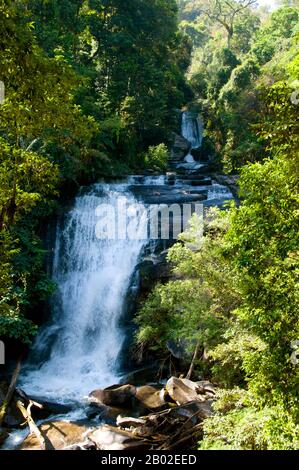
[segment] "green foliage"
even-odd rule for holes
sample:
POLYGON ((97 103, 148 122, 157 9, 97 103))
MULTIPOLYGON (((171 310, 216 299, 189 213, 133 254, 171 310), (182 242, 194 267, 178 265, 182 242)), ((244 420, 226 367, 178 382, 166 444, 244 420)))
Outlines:
POLYGON ((160 145, 148 147, 149 148, 145 156, 145 162, 146 166, 159 170, 164 170, 166 169, 169 157, 169 152, 166 145, 164 144, 158 144, 160 145))
POLYGON ((287 44, 287 40, 292 37, 298 26, 299 17, 298 8, 288 7, 283 7, 273 12, 268 22, 262 30, 258 32, 256 41, 253 46, 252 51, 262 65, 270 61, 276 53, 282 46, 287 44))
POLYGON ((214 417, 205 421, 204 429, 205 435, 204 441, 200 445, 200 450, 298 450, 299 444, 299 426, 294 420, 291 414, 281 406, 265 407, 261 409, 256 408, 252 405, 246 406, 243 404, 250 401, 243 391, 234 389, 232 391, 221 393, 217 405, 218 411, 214 417), (231 411, 226 410, 233 407, 231 411))
POLYGON ((183 244, 178 244, 169 250, 168 260, 174 265, 174 274, 177 279, 172 281, 165 285, 158 285, 150 296, 148 300, 139 313, 136 320, 139 327, 137 338, 138 343, 148 342, 149 347, 165 349, 166 341, 183 341, 192 352, 195 341, 199 341, 202 348, 207 354, 216 345, 228 326, 232 304, 237 306, 239 302, 239 296, 234 279, 235 274, 221 253, 223 233, 227 230, 227 213, 211 209, 206 220, 204 237, 197 239, 200 221, 196 217, 192 219, 189 231, 182 235, 183 244), (226 296, 222 295, 225 290, 226 296))
MULTIPOLYGON (((40 45, 52 57, 59 57, 72 66, 80 76, 82 82, 75 95, 85 114, 93 116, 107 131, 106 120, 121 118, 122 132, 115 134, 113 127, 111 133, 99 134, 93 143, 97 150, 105 153, 114 160, 124 161, 134 167, 138 163, 136 155, 141 155, 146 148, 167 139, 173 124, 173 109, 184 104, 185 94, 190 94, 183 75, 189 64, 190 56, 190 47, 177 31, 177 10, 175 0, 156 0, 149 2, 145 0, 132 0, 126 3, 119 0, 95 0, 83 2, 76 0, 68 0, 62 7, 61 0, 33 0, 28 2, 36 25, 36 33, 40 45)), ((100 165, 99 171, 106 166, 100 165)))
MULTIPOLYGON (((196 366, 195 374, 203 373, 223 387, 215 407, 216 414, 205 422, 203 442, 199 445, 201 449, 292 450, 299 448, 299 397, 298 393, 299 369, 292 359, 292 344, 299 339, 299 282, 299 223, 298 170, 299 166, 298 105, 293 93, 298 79, 298 48, 295 54, 291 47, 289 51, 293 59, 286 67, 282 66, 284 80, 279 80, 266 90, 263 82, 259 98, 261 112, 254 128, 256 135, 264 141, 263 160, 243 166, 239 183, 241 204, 221 213, 208 214, 203 240, 193 229, 182 236, 182 242, 170 250, 169 258, 174 265, 175 280, 156 289, 148 304, 144 305, 138 317, 140 332, 148 332, 144 337, 138 335, 139 342, 146 340, 161 349, 169 339, 177 341, 184 340, 191 346, 199 343, 204 354, 196 366), (161 325, 162 336, 154 329, 156 321, 161 325)), ((240 90, 252 81, 245 70, 257 70, 256 61, 241 63, 240 90)), ((235 89, 239 71, 237 66, 225 90, 235 89)), ((226 118, 226 127, 233 137, 232 120, 226 118)), ((232 106, 233 96, 226 95, 227 106, 232 106)))
MULTIPOLYGON (((267 143, 263 133, 257 134, 256 127, 259 123, 262 115, 268 120, 270 110, 265 108, 265 96, 275 81, 289 81, 289 64, 294 62, 298 49, 298 35, 299 13, 298 6, 284 6, 274 11, 266 18, 260 17, 257 11, 248 9, 236 15, 231 33, 224 24, 228 22, 229 14, 224 18, 224 22, 221 26, 221 15, 225 16, 225 8, 229 8, 228 4, 221 10, 222 2, 208 2, 201 0, 194 2, 187 0, 181 3, 181 16, 184 21, 183 28, 187 33, 186 23, 200 25, 208 33, 205 40, 199 45, 190 37, 193 42, 193 59, 190 71, 190 83, 195 93, 195 97, 202 110, 206 126, 206 134, 215 144, 214 151, 225 172, 238 172, 244 164, 262 160, 267 143), (228 45, 225 41, 225 34, 232 34, 228 45)), ((230 2, 230 8, 234 7, 234 2, 230 2)), ((281 123, 279 134, 283 131, 281 123)), ((286 93, 285 100, 289 99, 286 93)))
POLYGON ((176 1, 172 0, 133 0, 128 3, 117 0, 68 1, 52 0, 20 0, 16 2, 0 0, 0 45, 1 49, 0 78, 5 83, 5 100, 0 107, 0 211, 1 269, 0 334, 28 342, 36 330, 33 322, 41 323, 40 304, 50 296, 54 288, 44 271, 45 251, 39 236, 42 226, 55 207, 59 193, 68 198, 67 188, 96 181, 100 176, 123 176, 133 167, 144 166, 140 156, 149 147, 148 164, 160 169, 164 168, 168 149, 162 144, 154 147, 163 140, 167 141, 172 124, 173 109, 181 106, 190 90, 186 84, 183 73, 189 65, 190 49, 189 42, 178 33, 176 1))

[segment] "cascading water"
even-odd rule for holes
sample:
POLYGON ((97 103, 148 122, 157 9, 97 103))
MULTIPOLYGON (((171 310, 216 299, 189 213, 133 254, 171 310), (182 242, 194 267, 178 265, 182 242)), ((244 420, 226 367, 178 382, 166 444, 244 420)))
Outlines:
MULTIPOLYGON (((124 312, 126 295, 129 289, 145 241, 142 237, 146 220, 135 214, 129 220, 130 230, 136 233, 136 239, 98 239, 95 231, 97 222, 96 208, 101 204, 109 204, 109 207, 116 209, 120 195, 130 206, 136 202, 132 194, 126 190, 126 185, 95 185, 77 197, 73 208, 67 215, 65 221, 58 226, 57 230, 53 271, 53 277, 58 287, 53 304, 53 311, 50 324, 46 325, 40 333, 33 347, 34 357, 25 368, 20 379, 20 386, 30 395, 40 396, 60 402, 67 402, 80 399, 96 388, 111 385, 119 380, 117 361, 123 345, 124 334, 120 327, 120 320, 124 312)), ((113 227, 115 222, 113 209, 107 223, 113 227)))
POLYGON ((193 163, 194 159, 192 155, 191 150, 200 148, 202 144, 203 136, 203 122, 201 117, 197 113, 189 112, 183 112, 182 117, 181 133, 184 138, 190 142, 191 146, 188 154, 185 158, 186 163, 193 163))

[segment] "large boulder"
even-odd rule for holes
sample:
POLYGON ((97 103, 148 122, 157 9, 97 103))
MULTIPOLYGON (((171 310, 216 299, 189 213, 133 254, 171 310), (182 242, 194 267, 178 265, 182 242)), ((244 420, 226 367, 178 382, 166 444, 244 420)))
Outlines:
POLYGON ((126 416, 129 414, 140 415, 144 414, 145 410, 143 407, 139 412, 134 406, 133 410, 131 405, 126 408, 122 406, 123 407, 108 406, 102 405, 98 403, 90 403, 90 405, 86 412, 87 419, 93 420, 97 418, 97 421, 105 422, 106 424, 115 425, 118 417, 121 416, 126 416))
POLYGON ((143 405, 148 409, 160 409, 165 406, 166 403, 164 397, 164 390, 161 390, 160 387, 156 387, 148 385, 143 386, 139 387, 137 389, 136 397, 139 401, 143 405))
POLYGON ((126 384, 128 385, 116 385, 103 389, 97 389, 90 393, 89 398, 90 402, 97 404, 110 406, 115 407, 119 407, 126 406, 124 407, 132 406, 136 395, 136 387, 132 385, 126 384))
MULTIPOLYGON (((86 440, 89 430, 86 426, 70 422, 54 421, 42 424, 39 429, 45 441, 46 446, 46 450, 62 450, 69 446, 78 445, 82 444, 86 440)), ((34 434, 29 434, 18 448, 18 450, 41 450, 39 441, 34 434)))
POLYGON ((171 377, 168 381, 166 385, 166 390, 171 399, 179 405, 182 405, 189 402, 194 401, 204 401, 205 399, 203 396, 197 393, 197 385, 190 381, 185 379, 175 378, 177 377, 171 377))

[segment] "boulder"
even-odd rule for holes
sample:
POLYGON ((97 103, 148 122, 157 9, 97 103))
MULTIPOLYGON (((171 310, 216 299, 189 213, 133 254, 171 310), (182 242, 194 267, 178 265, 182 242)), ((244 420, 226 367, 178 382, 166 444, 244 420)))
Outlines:
POLYGON ((149 444, 143 439, 141 439, 129 432, 111 426, 105 425, 100 427, 89 435, 89 440, 96 445, 97 450, 127 450, 134 451, 141 450, 149 448, 149 444))
POLYGON ((137 390, 136 397, 139 401, 141 403, 147 408, 150 409, 160 409, 165 406, 166 402, 164 398, 164 390, 161 390, 160 388, 148 385, 144 385, 146 386, 138 387, 137 390))
POLYGON ((180 379, 175 377, 171 377, 168 381, 166 385, 166 390, 171 399, 179 405, 182 405, 189 402, 194 401, 203 401, 206 399, 202 395, 198 395, 196 391, 196 385, 191 387, 189 382, 192 382, 185 379, 180 379))
POLYGON ((128 385, 116 385, 103 389, 97 389, 90 393, 89 398, 91 403, 110 406, 120 407, 125 406, 125 407, 132 406, 136 392, 136 387, 132 385, 126 384, 128 385))
MULTIPOLYGON (((39 428, 43 437, 44 437, 46 445, 46 450, 62 450, 66 447, 74 445, 81 445, 85 440, 89 430, 86 426, 70 422, 55 421, 42 424, 39 428)), ((40 443, 34 434, 29 434, 18 448, 18 450, 40 450, 40 443)))

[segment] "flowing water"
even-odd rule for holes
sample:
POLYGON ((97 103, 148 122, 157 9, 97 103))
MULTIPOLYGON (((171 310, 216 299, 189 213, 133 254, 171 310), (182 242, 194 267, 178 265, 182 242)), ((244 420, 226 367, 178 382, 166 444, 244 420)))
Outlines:
MULTIPOLYGON (((137 268, 145 248, 150 249, 152 241, 148 241, 145 229, 149 218, 146 211, 142 214, 135 211, 127 212, 125 227, 134 237, 117 237, 117 231, 108 238, 99 238, 96 230, 97 224, 104 212, 98 209, 105 207, 106 227, 116 227, 119 214, 119 201, 121 196, 123 206, 132 207, 137 201, 130 189, 142 186, 152 188, 153 194, 159 194, 160 188, 168 188, 171 201, 171 190, 182 189, 180 179, 170 186, 166 175, 150 176, 130 176, 123 182, 111 184, 99 184, 81 189, 72 206, 60 219, 57 224, 53 255, 52 277, 58 287, 52 301, 50 319, 41 329, 33 345, 31 355, 22 370, 18 386, 30 396, 58 403, 75 405, 70 412, 60 419, 79 419, 85 416, 86 397, 92 390, 118 383, 121 377, 120 359, 126 337, 122 324, 128 304, 128 294, 136 288, 135 284, 137 268)), ((202 142, 203 126, 200 118, 191 113, 183 113, 182 122, 182 134, 190 141, 192 149, 199 147, 202 142)), ((212 185, 207 187, 207 200, 212 204, 234 197, 227 188, 212 181, 212 185)), ((20 439, 19 432, 12 436, 7 446, 14 446, 16 438, 20 439)), ((182 194, 186 194, 195 186, 187 186, 182 194)))
MULTIPOLYGON (((114 210, 117 206, 120 195, 127 204, 135 204, 135 199, 127 190, 125 185, 94 185, 76 198, 74 206, 62 221, 58 224, 54 252, 53 278, 58 287, 52 306, 52 313, 50 323, 44 326, 32 348, 34 354, 21 375, 20 386, 30 395, 41 396, 61 403, 80 399, 96 388, 111 385, 119 380, 118 360, 124 340, 124 335, 120 324, 125 308, 125 298, 133 279, 134 273, 145 241, 142 237, 145 219, 134 216, 128 221, 130 228, 137 235, 135 240, 123 239, 98 239, 96 235, 96 226, 98 219, 95 211, 99 205, 106 204, 114 210)), ((115 219, 113 211, 108 215, 108 224, 114 225, 115 219)))
MULTIPOLYGON (((112 184, 98 184, 81 190, 75 200, 72 208, 61 217, 57 224, 53 255, 52 277, 58 287, 51 304, 51 315, 49 321, 41 329, 33 345, 31 355, 22 370, 18 386, 30 396, 58 403, 71 404, 71 411, 61 416, 50 417, 47 419, 77 420, 86 419, 86 397, 92 390, 118 383, 121 377, 120 364, 121 354, 127 334, 122 325, 128 303, 128 294, 136 288, 136 274, 138 265, 145 249, 155 251, 156 240, 147 240, 146 230, 148 219, 147 211, 141 213, 135 210, 126 212, 124 229, 135 237, 117 237, 118 231, 106 238, 98 238, 97 222, 105 215, 107 229, 116 227, 119 215, 119 200, 122 199, 122 207, 134 207, 137 201, 130 189, 142 186, 149 188, 153 185, 153 194, 159 195, 160 188, 168 188, 170 199, 172 190, 181 189, 185 195, 194 187, 175 179, 170 187, 167 175, 149 176, 130 176, 123 182, 112 184), (98 209, 105 207, 104 212, 98 209)), ((186 158, 186 165, 194 162, 191 150, 201 147, 203 136, 203 122, 197 114, 185 111, 182 116, 182 134, 191 144, 190 151, 186 158)), ((206 189, 208 206, 234 198, 229 189, 213 181, 206 189)), ((4 448, 13 449, 25 436, 27 430, 13 432, 7 440, 4 448)))
POLYGON ((203 122, 201 116, 196 113, 190 112, 183 112, 182 116, 181 133, 184 138, 190 142, 191 146, 190 150, 185 159, 189 164, 195 161, 192 155, 191 150, 200 148, 202 144, 203 136, 203 122))

